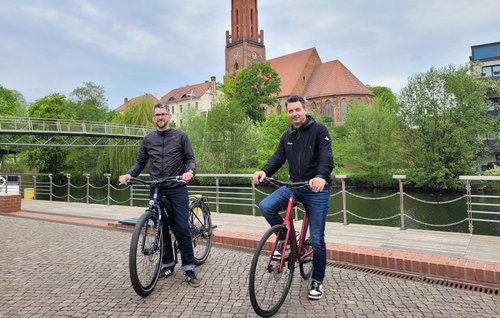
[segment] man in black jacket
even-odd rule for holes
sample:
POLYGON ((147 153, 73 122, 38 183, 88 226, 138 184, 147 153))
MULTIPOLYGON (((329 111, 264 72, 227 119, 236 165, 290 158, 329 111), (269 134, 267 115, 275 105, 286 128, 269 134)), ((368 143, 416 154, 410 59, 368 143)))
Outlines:
MULTIPOLYGON (((119 183, 125 183, 130 179, 139 175, 149 160, 150 166, 150 176, 152 180, 162 180, 168 177, 181 176, 184 181, 188 182, 193 178, 195 171, 195 159, 191 144, 187 135, 183 132, 169 127, 169 122, 172 117, 169 106, 161 103, 155 105, 153 111, 153 120, 156 125, 156 131, 149 134, 143 138, 135 164, 126 174, 119 177, 119 183)), ((194 287, 200 286, 200 280, 196 277, 192 242, 188 226, 189 206, 189 199, 186 184, 176 183, 169 187, 163 187, 159 189, 159 195, 166 197, 171 204, 170 209, 170 222, 164 222, 163 234, 164 240, 164 251, 162 261, 162 269, 159 277, 167 277, 173 273, 175 264, 173 256, 172 243, 168 228, 168 223, 173 224, 175 229, 175 233, 181 254, 182 265, 181 269, 184 271, 189 284, 194 287)))
MULTIPOLYGON (((313 265, 311 289, 308 294, 308 298, 316 300, 322 298, 324 291, 323 286, 326 264, 326 247, 324 234, 327 214, 330 203, 330 187, 331 179, 330 175, 334 166, 330 137, 327 128, 323 125, 315 122, 313 118, 307 114, 305 101, 301 96, 293 95, 287 100, 286 107, 287 112, 292 125, 282 136, 277 149, 266 165, 261 170, 253 173, 253 183, 258 184, 268 176, 272 176, 287 160, 289 165, 289 174, 292 182, 309 181, 310 189, 299 189, 294 191, 294 195, 304 206, 309 218, 311 244, 313 249, 313 265)), ((285 187, 281 187, 259 203, 259 208, 266 219, 271 226, 284 223, 278 212, 286 208, 291 190, 285 187)), ((276 250, 274 257, 280 258, 281 254, 276 250)))

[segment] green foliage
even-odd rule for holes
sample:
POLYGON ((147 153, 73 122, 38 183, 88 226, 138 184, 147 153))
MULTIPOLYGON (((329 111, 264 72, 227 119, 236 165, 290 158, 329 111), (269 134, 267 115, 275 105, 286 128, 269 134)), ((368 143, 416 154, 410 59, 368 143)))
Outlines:
POLYGON ((108 120, 107 100, 105 96, 105 92, 104 88, 91 82, 84 82, 82 86, 74 89, 71 94, 72 107, 75 114, 74 119, 103 122, 108 120))
MULTIPOLYGON (((24 152, 22 157, 27 166, 31 168, 36 168, 41 173, 51 173, 55 175, 71 170, 65 162, 70 149, 63 147, 45 147, 43 148, 37 148, 28 150, 24 152)), ((52 94, 38 100, 31 104, 28 110, 29 117, 42 118, 73 119, 74 115, 69 103, 64 95, 58 94, 52 94)), ((60 139, 66 137, 55 137, 55 140, 60 139)))
MULTIPOLYGON (((98 163, 98 173, 100 174, 108 172, 115 176, 123 174, 132 166, 136 159, 138 151, 138 146, 124 146, 122 147, 111 147, 99 154, 98 163)), ((154 101, 146 95, 138 98, 127 107, 123 114, 118 114, 113 116, 113 123, 117 124, 130 125, 149 127, 154 131, 154 126, 152 121, 154 101)), ((127 141, 123 141, 122 144, 128 144, 127 141)))
POLYGON ((207 152, 208 156, 202 162, 198 161, 202 168, 203 172, 217 172, 221 173, 236 172, 240 169, 245 169, 249 167, 255 167, 256 163, 256 158, 255 156, 257 135, 255 127, 251 120, 247 118, 242 108, 230 99, 222 98, 213 108, 208 114, 205 139, 208 144, 207 152))
POLYGON ((477 157, 485 151, 483 137, 493 133, 494 121, 487 113, 488 102, 487 95, 491 89, 498 89, 498 85, 488 80, 479 79, 469 74, 467 67, 460 67, 450 66, 440 69, 432 69, 423 74, 418 74, 410 78, 407 86, 403 88, 399 97, 400 113, 406 125, 406 144, 408 148, 406 160, 409 167, 408 173, 409 181, 413 181, 418 186, 439 189, 451 189, 461 187, 458 176, 474 174, 477 167, 477 157))
POLYGON ((72 108, 70 107, 71 105, 66 99, 64 95, 55 93, 51 95, 44 97, 38 100, 31 104, 28 110, 29 117, 40 118, 70 119, 74 119, 75 115, 72 108))
POLYGON ((0 86, 0 116, 23 116, 25 112, 24 108, 23 103, 25 103, 24 98, 20 94, 15 91, 10 90, 0 86))
MULTIPOLYGON (((269 159, 274 153, 279 143, 280 138, 285 131, 290 128, 291 124, 285 111, 280 114, 279 115, 273 112, 268 115, 264 121, 258 125, 259 132, 259 146, 256 151, 258 160, 259 170, 269 159)), ((288 164, 285 164, 276 174, 279 178, 286 179, 288 175, 288 164)))
POLYGON ((376 186, 379 185, 390 183, 393 171, 401 165, 403 152, 401 135, 399 131, 400 126, 399 121, 391 106, 384 103, 386 99, 376 97, 373 105, 369 106, 357 102, 353 103, 342 128, 338 128, 339 133, 335 134, 334 143, 334 151, 337 164, 348 164, 357 168, 360 177, 376 186))
POLYGON ((230 101, 243 109, 248 117, 255 122, 259 122, 264 120, 264 112, 261 105, 267 105, 272 106, 276 104, 278 100, 277 95, 280 91, 280 79, 278 73, 271 67, 269 63, 254 63, 248 68, 238 70, 233 78, 227 77, 222 88, 224 93, 230 101))
POLYGON ((380 105, 385 108, 389 109, 389 110, 394 112, 398 111, 398 107, 397 98, 390 88, 381 86, 371 86, 373 87, 368 87, 374 94, 377 99, 378 99, 380 105))

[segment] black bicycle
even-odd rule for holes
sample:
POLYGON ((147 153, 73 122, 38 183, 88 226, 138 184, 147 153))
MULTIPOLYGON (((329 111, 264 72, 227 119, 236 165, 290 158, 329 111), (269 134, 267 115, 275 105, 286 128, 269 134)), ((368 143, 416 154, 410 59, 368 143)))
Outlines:
MULTIPOLYGON (((138 295, 145 297, 152 293, 157 283, 161 267, 163 251, 163 222, 168 221, 169 201, 164 197, 160 196, 158 190, 160 186, 168 186, 179 182, 185 183, 181 177, 170 177, 160 181, 148 181, 135 178, 128 181, 127 184, 138 184, 149 185, 153 191, 153 199, 149 201, 149 207, 140 217, 135 226, 132 236, 129 254, 129 269, 132 286, 138 295)), ((202 265, 208 258, 212 245, 212 240, 213 228, 209 208, 206 202, 207 198, 204 195, 189 196, 190 204, 189 226, 191 233, 195 262, 197 266, 202 265)), ((179 250, 177 241, 173 240, 174 261, 177 263, 179 250)))

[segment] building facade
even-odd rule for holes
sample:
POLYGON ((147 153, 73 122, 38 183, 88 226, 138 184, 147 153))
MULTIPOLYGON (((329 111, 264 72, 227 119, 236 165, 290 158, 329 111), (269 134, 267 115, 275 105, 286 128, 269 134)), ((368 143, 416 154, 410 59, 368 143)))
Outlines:
MULTIPOLYGON (((472 63, 473 61, 473 72, 487 78, 495 80, 500 80, 500 42, 491 43, 471 46, 471 55, 469 58, 472 63)), ((480 162, 483 170, 487 169, 498 168, 500 167, 500 148, 499 146, 500 130, 496 136, 488 136, 484 142, 492 149, 491 155, 480 159, 480 162)), ((489 96, 490 102, 488 113, 496 118, 498 123, 500 123, 500 92, 491 92, 489 96)))
POLYGON ((225 76, 232 76, 237 69, 249 67, 253 62, 268 62, 278 74, 281 80, 281 84, 279 96, 280 103, 271 107, 263 106, 267 113, 273 108, 278 113, 284 109, 285 100, 292 95, 300 95, 305 97, 310 108, 319 116, 329 116, 334 123, 342 123, 350 104, 354 101, 358 101, 369 104, 373 101, 374 94, 351 72, 338 60, 322 62, 316 48, 312 48, 266 60, 264 37, 264 31, 260 30, 258 34, 258 15, 257 0, 231 0, 231 33, 226 30, 225 65, 225 76))

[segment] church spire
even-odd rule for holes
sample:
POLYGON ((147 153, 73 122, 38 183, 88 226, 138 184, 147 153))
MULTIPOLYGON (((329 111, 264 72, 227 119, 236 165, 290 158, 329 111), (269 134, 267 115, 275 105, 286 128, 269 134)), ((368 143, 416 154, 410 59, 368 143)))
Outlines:
POLYGON ((258 29, 258 17, 257 0, 232 0, 231 7, 231 33, 226 30, 226 70, 225 75, 228 76, 234 75, 235 71, 240 68, 245 68, 251 65, 252 62, 261 62, 266 60, 265 54, 264 35, 264 31, 258 29))

